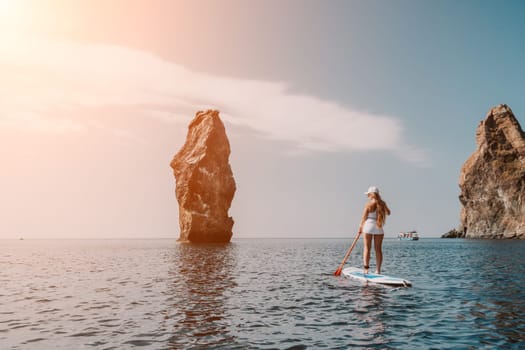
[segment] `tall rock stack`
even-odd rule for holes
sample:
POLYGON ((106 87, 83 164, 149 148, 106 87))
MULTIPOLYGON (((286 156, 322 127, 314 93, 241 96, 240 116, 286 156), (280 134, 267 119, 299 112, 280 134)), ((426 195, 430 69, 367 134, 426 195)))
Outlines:
POLYGON ((461 193, 459 197, 462 205, 461 220, 464 236, 468 238, 514 238, 525 239, 525 135, 509 107, 502 104, 490 110, 486 117, 478 126, 476 134, 477 149, 464 164, 461 170, 459 182, 461 193))
POLYGON ((235 180, 229 163, 230 147, 223 123, 219 117, 219 112, 215 110, 209 110, 205 112, 199 111, 189 126, 186 142, 182 148, 175 156, 170 164, 173 169, 176 180, 176 196, 179 203, 179 216, 180 234, 179 241, 183 242, 206 243, 226 243, 230 241, 234 222, 228 213, 236 188, 235 180))

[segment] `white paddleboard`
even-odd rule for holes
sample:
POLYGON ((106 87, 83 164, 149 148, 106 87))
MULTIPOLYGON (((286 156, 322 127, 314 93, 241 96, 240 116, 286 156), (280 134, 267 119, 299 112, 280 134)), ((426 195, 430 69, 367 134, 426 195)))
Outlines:
POLYGON ((403 286, 407 287, 412 285, 412 283, 405 279, 380 274, 370 273, 364 274, 363 269, 354 267, 348 267, 342 270, 342 274, 347 277, 359 280, 368 282, 373 283, 383 284, 393 286, 403 286))

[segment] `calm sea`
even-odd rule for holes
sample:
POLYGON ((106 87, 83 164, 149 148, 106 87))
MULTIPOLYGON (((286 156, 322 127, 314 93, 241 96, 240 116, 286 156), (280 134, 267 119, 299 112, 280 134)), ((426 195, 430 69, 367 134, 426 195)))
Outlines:
MULTIPOLYGON (((365 284, 333 275, 353 238, 345 240, 287 240, 239 239, 228 245, 191 246, 177 244, 171 240, 0 240, 0 349, 289 349, 338 349, 361 348, 402 349, 512 349, 525 348, 525 241, 486 241, 423 239, 416 242, 387 239, 384 243, 384 272, 411 280, 413 288, 396 288, 365 284)), ((352 254, 347 265, 361 266, 361 241, 352 254)))

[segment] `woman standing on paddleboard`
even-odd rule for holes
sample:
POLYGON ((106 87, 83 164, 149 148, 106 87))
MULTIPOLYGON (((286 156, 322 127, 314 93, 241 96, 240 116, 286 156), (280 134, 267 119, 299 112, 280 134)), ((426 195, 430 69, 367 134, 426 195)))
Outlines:
POLYGON ((368 196, 369 200, 365 206, 359 229, 359 233, 364 233, 364 250, 363 254, 364 274, 368 273, 370 257, 370 252, 372 241, 374 242, 376 261, 376 273, 381 274, 382 257, 382 244, 384 236, 383 226, 387 217, 391 212, 386 203, 382 199, 379 193, 379 189, 374 186, 370 186, 368 191, 364 193, 368 196))

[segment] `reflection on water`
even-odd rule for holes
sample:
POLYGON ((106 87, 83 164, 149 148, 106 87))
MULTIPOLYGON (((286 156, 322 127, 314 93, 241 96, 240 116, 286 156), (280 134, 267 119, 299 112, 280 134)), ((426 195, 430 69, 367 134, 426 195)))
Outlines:
POLYGON ((355 330, 351 335, 354 340, 354 345, 369 346, 375 344, 380 345, 385 343, 385 319, 387 318, 385 314, 385 305, 384 294, 390 291, 384 287, 369 284, 364 286, 359 296, 354 305, 353 312, 357 321, 361 326, 355 330))
MULTIPOLYGON (((413 288, 394 288, 362 283, 333 275, 352 237, 346 240, 240 240, 228 245, 180 245, 171 240, 4 241, 0 246, 0 350, 53 349, 130 349, 153 350, 195 349, 331 349, 366 348, 396 349, 501 348, 525 348, 525 263, 525 242, 511 241, 506 242, 423 240, 417 242, 384 240, 384 272, 412 280, 413 288)), ((360 241, 348 261, 347 265, 362 266, 362 245, 360 241)))
POLYGON ((473 296, 470 304, 470 314, 478 328, 488 331, 481 336, 483 343, 489 344, 499 341, 500 344, 517 344, 525 342, 525 324, 522 319, 525 314, 525 276, 523 247, 520 242, 512 241, 495 242, 491 241, 475 241, 471 249, 465 252, 466 264, 472 276, 473 296), (521 257, 521 261, 516 261, 517 256, 521 257), (500 340, 505 338, 505 342, 500 340))
POLYGON ((170 344, 176 349, 199 347, 205 348, 211 345, 215 348, 222 347, 228 348, 235 343, 234 337, 229 333, 229 323, 225 316, 226 301, 236 284, 233 273, 236 265, 235 254, 235 244, 191 245, 183 244, 177 246, 169 269, 170 283, 169 290, 175 297, 173 307, 177 312, 173 336, 170 340, 170 344))

